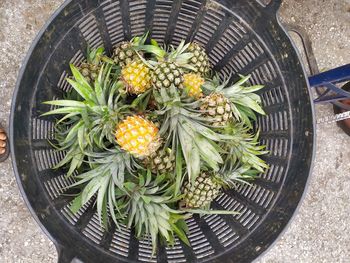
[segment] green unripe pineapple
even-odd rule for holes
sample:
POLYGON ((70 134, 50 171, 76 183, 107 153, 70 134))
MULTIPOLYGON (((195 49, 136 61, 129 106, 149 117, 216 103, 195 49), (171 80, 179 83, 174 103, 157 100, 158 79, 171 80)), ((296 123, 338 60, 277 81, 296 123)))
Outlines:
POLYGON ((154 154, 145 160, 145 164, 151 169, 152 173, 157 174, 161 174, 173 172, 175 168, 175 157, 172 153, 170 149, 165 149, 164 151, 163 147, 160 147, 154 154))
POLYGON ((164 88, 170 88, 171 84, 178 88, 180 87, 183 81, 183 75, 182 71, 175 63, 171 62, 161 62, 156 66, 154 71, 153 74, 152 81, 155 87, 159 89, 164 88))
POLYGON ((219 184, 215 177, 206 173, 201 173, 192 184, 189 182, 184 186, 183 190, 184 196, 183 203, 186 208, 205 208, 210 205, 211 202, 220 194, 221 184, 219 184))
POLYGON ((204 115, 207 116, 213 126, 217 127, 226 126, 233 117, 233 114, 231 104, 229 100, 223 95, 219 93, 212 93, 203 99, 203 102, 200 108, 204 115))
POLYGON ((87 53, 87 58, 78 68, 81 73, 90 84, 92 84, 98 76, 102 63, 102 59, 104 51, 104 47, 101 47, 96 49, 92 49, 92 51, 89 47, 87 53))
POLYGON ((194 72, 202 74, 200 75, 205 75, 209 73, 210 69, 210 64, 208 56, 205 51, 199 44, 195 43, 191 43, 188 48, 188 51, 192 53, 193 55, 190 59, 189 64, 194 67, 194 72))

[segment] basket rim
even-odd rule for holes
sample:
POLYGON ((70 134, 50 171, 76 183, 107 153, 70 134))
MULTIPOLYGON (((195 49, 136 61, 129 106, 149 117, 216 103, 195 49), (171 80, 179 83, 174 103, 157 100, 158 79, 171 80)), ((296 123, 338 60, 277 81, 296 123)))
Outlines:
POLYGON ((22 65, 17 76, 16 84, 12 96, 13 99, 11 103, 10 114, 10 122, 9 131, 11 161, 16 180, 17 185, 20 191, 22 197, 26 205, 29 210, 31 215, 39 226, 43 232, 53 243, 58 251, 60 246, 58 243, 40 220, 38 216, 34 210, 28 198, 21 181, 17 166, 16 157, 14 149, 15 142, 14 141, 14 119, 17 97, 21 84, 23 76, 25 72, 31 56, 37 45, 44 34, 49 25, 54 21, 58 14, 68 6, 73 0, 65 0, 49 17, 36 35, 29 48, 22 62, 22 65))
MULTIPOLYGON (((315 163, 316 149, 316 129, 315 110, 315 106, 313 101, 309 83, 304 63, 299 63, 304 73, 305 82, 306 82, 309 95, 309 99, 311 108, 312 116, 313 141, 312 148, 311 164, 305 185, 301 196, 296 207, 292 213, 287 223, 274 241, 270 245, 270 246, 257 257, 252 262, 256 262, 266 255, 272 248, 276 246, 276 245, 284 235, 294 221, 296 216, 298 215, 302 205, 303 205, 305 199, 313 177, 313 172, 315 163)), ((297 57, 298 57, 299 61, 302 61, 299 52, 298 53, 296 45, 289 34, 287 30, 283 25, 278 15, 278 9, 276 15, 276 20, 281 29, 282 29, 290 41, 290 43, 294 49, 297 57)))

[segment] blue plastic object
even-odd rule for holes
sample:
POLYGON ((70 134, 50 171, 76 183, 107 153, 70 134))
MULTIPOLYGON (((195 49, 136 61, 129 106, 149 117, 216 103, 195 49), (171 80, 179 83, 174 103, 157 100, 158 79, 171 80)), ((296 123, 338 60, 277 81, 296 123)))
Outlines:
MULTIPOLYGON (((350 64, 346 65, 342 66, 322 73, 309 77, 309 83, 311 88, 317 88, 322 87, 326 88, 320 93, 319 91, 319 96, 314 101, 314 103, 321 103, 334 102, 350 98, 350 93, 338 87, 334 84, 350 81, 350 64)), ((341 107, 347 110, 347 107, 342 104, 341 107)))

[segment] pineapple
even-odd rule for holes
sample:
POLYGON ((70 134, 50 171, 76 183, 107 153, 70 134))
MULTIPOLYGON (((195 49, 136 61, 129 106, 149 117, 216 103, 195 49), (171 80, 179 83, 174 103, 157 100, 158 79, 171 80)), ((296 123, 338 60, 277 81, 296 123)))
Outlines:
POLYGON ((159 173, 160 174, 173 172, 175 167, 175 157, 170 148, 164 149, 161 146, 157 151, 148 158, 145 161, 145 165, 150 167, 151 171, 155 174, 159 173))
POLYGON ((204 80, 199 74, 189 73, 185 74, 184 73, 184 78, 183 85, 188 95, 189 96, 197 99, 201 97, 202 97, 203 93, 202 92, 201 85, 203 85, 205 81, 204 80))
POLYGON ((133 116, 129 116, 121 122, 117 126, 115 134, 117 143, 121 146, 122 149, 140 158, 146 157, 151 155, 157 150, 159 146, 159 142, 158 129, 156 125, 152 122, 140 116, 135 115, 133 116))
POLYGON ((117 65, 123 67, 132 62, 133 61, 138 59, 138 56, 135 50, 134 51, 133 45, 131 42, 127 42, 126 41, 119 43, 115 48, 113 52, 113 59, 117 65))
POLYGON ((183 190, 184 197, 183 202, 185 208, 208 208, 213 200, 220 194, 221 184, 219 183, 217 178, 212 175, 202 172, 196 179, 193 183, 187 182, 184 187, 183 190))
POLYGON ((190 59, 189 65, 190 63, 194 68, 194 72, 202 74, 200 75, 205 75, 209 73, 210 69, 210 64, 208 56, 203 48, 198 44, 194 42, 189 45, 188 50, 188 51, 192 53, 193 55, 190 59))
POLYGON ((112 59, 116 62, 115 63, 121 67, 123 67, 135 60, 139 59, 139 57, 136 51, 136 48, 141 45, 143 45, 148 35, 147 33, 142 36, 133 38, 131 41, 124 41, 116 45, 113 51, 112 59))
POLYGON ((100 47, 100 48, 92 50, 91 51, 89 47, 87 53, 87 60, 82 63, 79 68, 78 68, 81 73, 89 83, 93 83, 98 76, 99 72, 101 68, 101 59, 103 55, 104 51, 104 47, 100 47))
POLYGON ((181 88, 184 80, 183 75, 185 68, 192 69, 188 62, 192 55, 191 53, 185 52, 190 44, 185 44, 183 40, 176 49, 173 46, 172 49, 169 53, 163 49, 159 47, 157 43, 154 45, 148 46, 150 45, 143 46, 143 50, 151 53, 155 55, 157 59, 157 62, 149 61, 150 66, 154 69, 153 71, 152 82, 155 88, 159 89, 164 88, 169 88, 173 85, 177 88, 181 88))
POLYGON ((140 94, 151 88, 151 73, 149 68, 140 60, 136 60, 128 64, 124 67, 122 68, 121 73, 121 77, 126 87, 128 92, 132 94, 140 94))
POLYGON ((157 89, 166 88, 170 88, 171 85, 174 85, 176 87, 181 87, 181 85, 184 79, 183 78, 183 71, 173 62, 160 62, 156 67, 153 74, 152 81, 154 85, 157 89))
POLYGON ((203 111, 203 114, 206 115, 214 127, 217 127, 226 126, 233 117, 232 109, 231 106, 231 102, 225 96, 220 93, 212 93, 203 99, 202 105, 200 106, 200 110, 203 111))
POLYGON ((233 84, 229 84, 230 77, 228 78, 221 83, 220 79, 218 75, 215 75, 212 80, 206 82, 202 87, 205 92, 209 91, 211 93, 219 93, 221 94, 230 101, 230 106, 233 115, 235 119, 244 122, 249 128, 253 128, 252 127, 251 119, 255 120, 255 115, 254 111, 260 114, 265 115, 265 113, 261 106, 261 100, 260 96, 254 93, 255 92, 263 88, 265 86, 259 85, 249 86, 243 85, 248 81, 251 76, 245 76, 239 75, 240 80, 233 84))

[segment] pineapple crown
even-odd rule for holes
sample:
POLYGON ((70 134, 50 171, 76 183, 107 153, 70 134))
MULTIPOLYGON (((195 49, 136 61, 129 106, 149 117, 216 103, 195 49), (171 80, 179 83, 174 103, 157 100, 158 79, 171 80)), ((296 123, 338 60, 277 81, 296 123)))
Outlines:
POLYGON ((141 36, 137 36, 132 38, 130 41, 131 44, 135 47, 139 46, 144 45, 149 35, 149 32, 147 32, 141 36))
POLYGON ((108 227, 108 212, 117 226, 119 226, 119 220, 124 216, 122 212, 123 204, 117 197, 121 195, 125 195, 124 182, 126 176, 132 176, 135 170, 139 168, 136 162, 131 155, 123 151, 116 146, 101 152, 91 152, 87 153, 89 160, 88 164, 92 168, 88 171, 77 175, 73 177, 79 181, 69 186, 70 188, 75 187, 80 187, 84 185, 83 191, 74 199, 70 207, 71 211, 75 214, 82 207, 95 195, 97 195, 96 206, 100 222, 103 222, 104 226, 108 227))
POLYGON ((105 62, 110 64, 114 64, 113 60, 109 58, 105 55, 105 51, 104 47, 100 47, 96 49, 92 49, 92 48, 88 46, 87 49, 87 63, 95 65, 99 65, 101 62, 105 62))
POLYGON ((251 168, 251 166, 247 165, 240 166, 238 163, 236 166, 232 167, 228 170, 225 171, 221 171, 218 175, 218 179, 220 184, 225 188, 233 188, 237 187, 242 184, 250 184, 249 181, 250 181, 257 177, 258 171, 254 169, 251 168))
POLYGON ((265 115, 265 113, 261 106, 261 100, 260 96, 254 93, 255 92, 263 88, 265 86, 261 85, 245 86, 244 84, 250 79, 250 75, 247 76, 239 75, 240 79, 239 81, 232 85, 229 85, 230 78, 225 78, 222 84, 218 75, 216 75, 212 80, 208 80, 202 85, 203 91, 207 94, 214 92, 223 94, 227 98, 231 101, 232 110, 234 115, 236 119, 241 120, 249 127, 252 128, 251 119, 256 120, 256 117, 254 111, 260 114, 265 115))
POLYGON ((157 63, 165 61, 169 62, 173 62, 182 67, 186 68, 190 70, 194 70, 194 67, 188 64, 190 59, 193 55, 192 53, 186 52, 190 44, 190 43, 185 44, 185 40, 181 41, 177 48, 172 45, 162 48, 159 45, 153 38, 151 41, 151 45, 141 45, 135 49, 142 51, 145 51, 152 54, 156 56, 156 61, 146 61, 142 58, 145 63, 152 68, 157 65, 157 63))
POLYGON ((186 224, 184 221, 185 217, 181 211, 178 211, 171 208, 182 196, 174 196, 174 184, 170 184, 168 178, 164 175, 159 175, 153 181, 150 170, 139 175, 137 182, 128 182, 124 184, 127 194, 124 201, 126 204, 125 212, 128 217, 128 227, 134 226, 136 230, 136 235, 139 239, 143 234, 150 234, 153 247, 153 254, 155 252, 159 233, 169 244, 174 244, 174 232, 184 243, 189 244, 189 242, 186 236, 187 229, 186 224))
POLYGON ((258 156, 260 156, 269 153, 264 149, 267 148, 263 145, 259 145, 258 137, 259 139, 259 131, 255 135, 251 133, 250 128, 241 123, 231 123, 226 127, 224 129, 224 133, 231 136, 231 140, 228 140, 223 143, 222 148, 225 149, 225 153, 224 158, 225 162, 220 171, 230 172, 232 168, 238 166, 238 165, 251 168, 249 170, 255 170, 259 172, 264 172, 268 167, 267 163, 258 156))
POLYGON ((168 144, 172 144, 173 150, 181 150, 186 163, 187 171, 190 180, 194 180, 199 175, 201 166, 203 162, 214 171, 218 171, 220 164, 224 163, 220 154, 222 150, 219 145, 219 142, 231 139, 231 136, 227 136, 216 132, 208 127, 207 120, 198 109, 198 102, 187 103, 182 101, 180 96, 178 93, 176 88, 172 86, 169 92, 162 88, 159 93, 155 92, 155 96, 156 100, 163 104, 163 108, 157 111, 158 115, 163 117, 164 120, 160 129, 159 133, 164 136, 167 135, 166 141, 168 144), (170 92, 172 96, 168 96, 170 92))
POLYGON ((113 72, 114 68, 111 64, 105 63, 102 66, 98 76, 93 86, 88 82, 74 65, 71 65, 71 70, 73 74, 73 79, 67 79, 74 91, 73 95, 73 99, 56 100, 44 102, 46 104, 59 107, 43 114, 42 116, 55 115, 60 114, 64 115, 57 123, 56 128, 59 144, 56 146, 57 150, 68 150, 67 156, 55 167, 60 167, 70 163, 68 175, 71 175, 75 169, 81 166, 85 155, 85 151, 92 150, 96 147, 100 149, 104 149, 115 142, 114 137, 114 132, 115 124, 127 114, 129 113, 131 106, 122 104, 122 98, 118 91, 122 88, 122 83, 118 81, 114 74, 119 75, 113 72), (80 100, 74 100, 77 96, 80 100))

